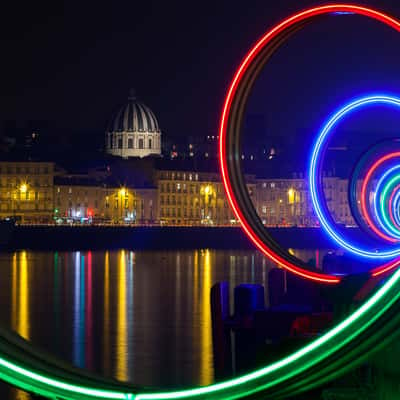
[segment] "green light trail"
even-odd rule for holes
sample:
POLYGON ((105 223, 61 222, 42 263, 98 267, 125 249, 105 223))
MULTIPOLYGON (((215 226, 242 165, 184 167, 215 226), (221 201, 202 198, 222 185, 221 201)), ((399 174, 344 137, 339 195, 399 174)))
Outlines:
MULTIPOLYGON (((362 336, 368 329, 373 328, 365 340, 370 340, 372 332, 379 333, 383 329, 379 322, 391 308, 398 308, 400 304, 400 270, 398 270, 374 295, 349 317, 321 337, 289 356, 251 373, 223 382, 204 387, 170 392, 146 392, 118 382, 108 382, 100 378, 86 377, 83 372, 77 369, 66 369, 64 365, 60 365, 54 360, 50 360, 46 357, 39 358, 39 354, 31 346, 16 335, 1 333, 0 354, 6 354, 5 347, 10 348, 20 349, 0 358, 0 378, 18 387, 44 396, 71 399, 124 399, 147 400, 188 399, 192 398, 207 399, 233 399, 263 391, 267 393, 285 381, 298 377, 306 380, 309 372, 318 368, 318 366, 335 353, 339 354, 344 350, 344 356, 349 345, 356 344, 362 347, 362 336)), ((324 379, 321 372, 319 379, 324 379)))

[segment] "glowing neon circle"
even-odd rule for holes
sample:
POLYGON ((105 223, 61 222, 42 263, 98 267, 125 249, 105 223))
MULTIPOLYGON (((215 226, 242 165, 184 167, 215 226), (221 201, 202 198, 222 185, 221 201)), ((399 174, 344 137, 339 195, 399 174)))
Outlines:
POLYGON ((374 198, 374 208, 376 212, 376 218, 381 227, 390 235, 397 239, 400 239, 399 233, 396 228, 391 226, 390 219, 390 210, 389 212, 389 216, 387 215, 387 211, 385 207, 386 199, 389 193, 390 188, 396 184, 400 179, 400 175, 396 174, 385 186, 384 181, 391 173, 400 169, 400 165, 398 165, 385 172, 379 180, 376 188, 376 192, 374 198), (380 189, 383 184, 384 186, 381 194, 380 189))
POLYGON ((400 108, 400 98, 386 95, 376 95, 359 98, 347 104, 334 114, 325 125, 319 134, 312 149, 309 171, 309 176, 310 192, 313 205, 318 218, 322 226, 330 237, 340 246, 352 253, 364 257, 374 259, 380 259, 393 258, 400 255, 400 247, 391 250, 381 251, 372 251, 354 244, 344 238, 335 228, 331 223, 327 215, 327 211, 320 201, 321 195, 318 185, 318 172, 321 167, 321 155, 327 143, 327 140, 333 128, 335 128, 340 121, 350 113, 363 107, 380 104, 394 106, 400 108))
MULTIPOLYGON (((240 160, 237 156, 240 152, 240 133, 244 110, 249 96, 249 92, 262 67, 276 50, 283 43, 295 32, 302 27, 305 20, 330 12, 344 14, 354 13, 370 17, 379 21, 399 31, 400 26, 398 21, 381 13, 363 7, 339 4, 339 5, 318 7, 293 16, 277 26, 265 35, 253 48, 248 54, 239 68, 228 91, 221 118, 220 131, 220 164, 223 181, 228 200, 235 215, 247 236, 262 253, 278 265, 297 275, 316 281, 326 283, 339 283, 342 278, 336 275, 324 273, 307 268, 302 261, 290 256, 266 231, 259 218, 246 191, 241 189, 246 185, 241 171, 240 160)), ((319 157, 314 157, 310 169, 310 175, 314 207, 322 225, 336 243, 355 254, 361 255, 373 259, 393 259, 369 272, 373 276, 388 272, 400 264, 394 258, 400 254, 400 249, 376 252, 354 246, 342 238, 329 223, 316 195, 315 168, 319 157)), ((399 99, 383 95, 375 97, 374 102, 380 97, 382 103, 391 101, 398 103, 399 99)), ((319 150, 321 143, 317 144, 314 150, 319 150)))
MULTIPOLYGON (((263 397, 287 398, 302 390, 307 390, 330 378, 335 377, 374 348, 379 345, 393 333, 392 327, 399 322, 400 278, 399 269, 374 295, 352 314, 332 329, 299 350, 282 359, 250 373, 205 387, 191 388, 184 390, 158 392, 134 387, 127 384, 106 381, 101 378, 88 377, 81 371, 67 369, 64 364, 58 364, 53 360, 48 359, 36 351, 27 343, 0 329, 0 378, 16 386, 47 397, 74 400, 95 399, 146 400, 189 399, 216 400, 259 396, 259 392, 264 391, 263 397)), ((222 175, 229 201, 236 216, 240 221, 246 233, 263 253, 293 272, 317 281, 336 283, 341 279, 322 274, 314 274, 286 261, 278 253, 275 249, 269 249, 258 237, 252 226, 245 219, 236 199, 230 179, 225 145, 227 124, 233 101, 239 84, 244 74, 259 52, 278 35, 288 29, 313 17, 334 13, 355 13, 378 20, 400 32, 400 22, 384 14, 364 7, 342 4, 312 8, 288 18, 263 36, 246 57, 237 72, 228 92, 221 119, 220 158, 222 175)), ((400 259, 382 266, 373 273, 374 276, 387 272, 399 265, 400 259)))

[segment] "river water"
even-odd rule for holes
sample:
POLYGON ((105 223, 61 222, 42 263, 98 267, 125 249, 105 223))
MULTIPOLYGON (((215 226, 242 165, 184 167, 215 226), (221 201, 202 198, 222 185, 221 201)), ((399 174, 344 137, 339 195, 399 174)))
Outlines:
MULTIPOLYGON (((15 331, 41 348, 79 367, 107 376, 141 385, 169 388, 196 385, 207 385, 214 381, 210 302, 210 288, 217 281, 228 281, 232 290, 239 283, 260 283, 266 286, 269 269, 274 266, 256 251, 248 251, 196 249, 188 251, 147 251, 133 252, 128 250, 71 252, 52 252, 20 251, 0 254, 0 323, 15 331)), ((1 399, 31 399, 28 394, 0 383, 1 399)), ((319 251, 293 251, 304 260, 311 258, 320 261, 319 251)))

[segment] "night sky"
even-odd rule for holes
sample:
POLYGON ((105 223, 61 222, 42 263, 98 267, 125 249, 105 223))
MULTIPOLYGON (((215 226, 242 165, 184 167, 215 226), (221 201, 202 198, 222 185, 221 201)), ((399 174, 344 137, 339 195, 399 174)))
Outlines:
MULTIPOLYGON (((287 15, 319 2, 286 0, 272 1, 249 1, 158 2, 142 1, 96 3, 52 2, 9 2, 1 8, 0 41, 2 56, 0 80, 1 127, 8 120, 48 120, 55 135, 90 132, 103 132, 110 114, 126 100, 130 87, 135 88, 139 98, 153 109, 165 135, 206 135, 217 130, 219 115, 227 86, 237 66, 249 47, 271 26, 287 15)), ((380 25, 355 16, 333 17, 327 24, 316 24, 308 27, 282 48, 267 67, 255 86, 248 110, 250 116, 255 115, 258 126, 262 126, 261 134, 275 137, 296 135, 313 130, 342 102, 370 91, 388 91, 400 95, 400 35, 380 25)), ((358 1, 391 13, 400 18, 400 1, 358 1)), ((379 116, 372 121, 365 120, 351 129, 377 130, 382 126, 379 116)), ((400 117, 392 115, 385 129, 396 131, 400 117)))

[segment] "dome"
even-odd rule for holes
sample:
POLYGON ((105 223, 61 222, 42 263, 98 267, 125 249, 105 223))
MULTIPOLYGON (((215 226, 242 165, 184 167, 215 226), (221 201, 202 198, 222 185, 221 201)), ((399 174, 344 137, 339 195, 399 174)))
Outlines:
POLYGON ((114 114, 109 123, 106 132, 106 152, 112 155, 125 158, 132 157, 146 157, 152 155, 161 155, 161 132, 156 117, 150 108, 137 100, 133 90, 132 89, 127 103, 114 114))
POLYGON ((132 91, 128 99, 128 102, 117 111, 111 119, 107 129, 108 132, 160 132, 159 126, 155 116, 151 109, 141 102, 137 101, 136 97, 132 91))

